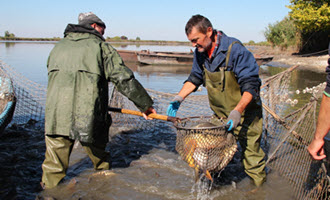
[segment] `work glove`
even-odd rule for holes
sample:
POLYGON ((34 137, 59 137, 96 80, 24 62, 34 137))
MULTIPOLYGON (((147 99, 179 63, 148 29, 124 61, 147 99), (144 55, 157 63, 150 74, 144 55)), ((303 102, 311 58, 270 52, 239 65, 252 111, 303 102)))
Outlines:
POLYGON ((232 110, 229 115, 228 117, 227 124, 228 125, 229 125, 228 131, 230 131, 236 128, 240 122, 241 118, 241 114, 240 112, 236 110, 232 110))
POLYGON ((183 101, 183 98, 181 96, 177 95, 176 95, 172 101, 171 101, 169 106, 168 107, 167 112, 167 116, 174 117, 175 117, 178 110, 182 101, 183 101))

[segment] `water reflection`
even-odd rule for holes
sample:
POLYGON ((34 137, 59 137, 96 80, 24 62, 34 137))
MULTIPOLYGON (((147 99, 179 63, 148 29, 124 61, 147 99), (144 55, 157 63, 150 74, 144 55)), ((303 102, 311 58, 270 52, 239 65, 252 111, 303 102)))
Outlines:
POLYGON ((189 52, 194 50, 194 47, 187 45, 188 46, 172 45, 148 45, 144 44, 128 45, 124 45, 116 43, 111 43, 111 44, 115 49, 120 50, 128 50, 137 51, 146 50, 155 51, 176 52, 189 52))
MULTIPOLYGON (((291 82, 290 88, 293 90, 299 89, 300 90, 304 88, 317 85, 322 82, 326 81, 326 75, 325 70, 326 66, 324 66, 324 73, 317 73, 317 72, 304 69, 299 69, 299 67, 291 73, 291 78, 290 82, 291 82)), ((271 63, 274 65, 262 65, 260 68, 260 75, 262 78, 266 78, 274 75, 286 70, 289 66, 277 64, 273 62, 271 63)))
POLYGON ((6 48, 8 48, 12 47, 17 43, 13 42, 6 42, 5 45, 6 48))
POLYGON ((180 66, 170 65, 161 66, 153 65, 137 65, 137 69, 136 71, 141 74, 149 74, 161 72, 160 73, 178 74, 182 74, 187 75, 189 74, 191 70, 191 66, 186 66, 178 65, 180 66))
POLYGON ((286 70, 287 68, 283 66, 274 67, 270 65, 261 65, 259 71, 260 78, 263 79, 274 75, 286 70))
MULTIPOLYGON (((137 63, 127 62, 125 64, 134 72, 135 76, 141 83, 144 87, 158 91, 169 93, 176 93, 180 90, 183 85, 184 81, 188 78, 189 74, 190 74, 191 66, 186 66, 178 65, 180 66, 170 65, 141 65, 137 63)), ((194 95, 205 95, 207 94, 205 89, 202 89, 202 91, 195 92, 194 95)))
POLYGON ((125 50, 132 49, 132 46, 136 48, 136 49, 140 48, 141 45, 139 44, 127 44, 115 43, 111 43, 112 46, 117 49, 125 50))

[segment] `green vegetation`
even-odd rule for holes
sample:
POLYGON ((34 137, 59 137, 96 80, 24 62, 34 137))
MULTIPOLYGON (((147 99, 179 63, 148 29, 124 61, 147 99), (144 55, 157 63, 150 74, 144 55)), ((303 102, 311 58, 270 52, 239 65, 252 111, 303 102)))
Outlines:
POLYGON ((242 43, 246 46, 271 46, 271 43, 267 41, 264 41, 256 43, 255 41, 251 40, 247 43, 242 43))
POLYGON ((255 42, 252 40, 251 40, 246 44, 251 45, 255 45, 255 42))
POLYGON ((291 10, 288 16, 283 19, 282 21, 271 24, 267 27, 264 34, 268 42, 269 42, 274 46, 278 46, 284 49, 290 46, 300 50, 301 53, 314 52, 325 50, 328 48, 330 32, 330 13, 329 0, 290 0, 291 5, 287 6, 291 10))
POLYGON ((58 41, 62 38, 57 37, 51 38, 28 38, 20 37, 16 37, 14 33, 10 33, 9 31, 5 31, 4 37, 0 37, 0 40, 11 40, 18 41, 22 40, 27 41, 58 41))
POLYGON ((5 31, 5 36, 3 37, 8 38, 15 38, 15 35, 14 34, 9 32, 10 31, 5 31))
POLYGON ((330 9, 329 0, 290 0, 291 4, 290 6, 286 6, 292 11, 289 14, 290 17, 299 31, 300 37, 300 43, 298 43, 299 48, 301 52, 315 52, 325 50, 328 48, 330 32, 330 9))
POLYGON ((259 42, 254 45, 263 46, 269 46, 272 44, 270 42, 266 41, 261 41, 263 42, 259 42))
POLYGON ((298 29, 309 33, 318 31, 329 30, 330 28, 330 13, 329 0, 290 0, 290 1, 292 5, 287 6, 290 10, 291 8, 290 16, 293 21, 298 29))
POLYGON ((272 46, 278 46, 282 48, 283 49, 285 49, 290 46, 296 46, 299 39, 297 36, 298 29, 295 27, 293 21, 288 18, 290 17, 285 17, 282 21, 274 23, 275 24, 269 24, 264 34, 267 41, 271 43, 272 46))
POLYGON ((21 41, 58 41, 62 38, 57 37, 51 38, 32 38, 16 37, 10 37, 12 38, 6 37, 0 37, 0 40, 6 40, 21 41))

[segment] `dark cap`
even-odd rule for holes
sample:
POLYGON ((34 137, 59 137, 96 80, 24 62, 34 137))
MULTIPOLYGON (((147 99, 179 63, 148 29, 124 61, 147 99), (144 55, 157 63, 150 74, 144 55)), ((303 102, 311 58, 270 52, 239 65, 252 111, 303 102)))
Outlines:
POLYGON ((81 25, 90 25, 94 23, 95 23, 104 27, 106 27, 105 23, 98 17, 95 14, 91 12, 86 12, 88 13, 80 13, 78 17, 78 24, 81 25))

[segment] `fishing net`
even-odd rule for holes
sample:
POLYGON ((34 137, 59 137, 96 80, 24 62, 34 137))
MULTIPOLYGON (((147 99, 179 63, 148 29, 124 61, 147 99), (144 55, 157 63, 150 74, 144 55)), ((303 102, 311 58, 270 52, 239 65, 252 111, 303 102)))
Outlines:
POLYGON ((9 76, 0 68, 0 111, 1 115, 0 120, 0 132, 4 132, 3 131, 7 125, 11 122, 13 116, 16 103, 16 99, 13 87, 12 82, 9 76))
POLYGON ((0 68, 0 111, 2 112, 5 108, 6 103, 11 101, 15 101, 15 95, 13 91, 12 82, 11 80, 5 72, 0 68))
POLYGON ((283 178, 287 180, 292 185, 296 199, 329 199, 329 177, 327 177, 327 171, 323 162, 313 161, 307 151, 308 144, 312 141, 316 127, 317 117, 317 112, 319 109, 320 100, 325 87, 325 83, 305 88, 301 91, 298 90, 294 91, 290 90, 292 77, 298 77, 299 70, 293 70, 299 66, 295 66, 264 80, 261 93, 263 98, 264 118, 264 146, 268 157, 266 165, 269 169, 275 170, 281 174, 283 178), (301 99, 299 103, 296 99, 299 95, 305 97, 301 99))
MULTIPOLYGON (((263 103, 263 118, 264 116, 262 147, 266 154, 266 166, 269 172, 275 171, 292 186, 295 199, 329 199, 329 179, 327 175, 327 170, 323 162, 313 161, 306 150, 307 146, 312 140, 316 127, 317 117, 320 101, 325 84, 321 84, 313 87, 306 88, 302 91, 292 91, 293 84, 290 80, 299 78, 298 70, 291 68, 263 80, 261 95, 263 103), (302 94, 305 101, 296 102, 296 98, 302 94)), ((177 151, 184 160, 193 167, 197 167, 203 171, 207 170, 215 171, 224 167, 219 164, 219 160, 232 157, 223 153, 230 149, 219 145, 220 141, 225 140, 226 136, 223 131, 223 127, 194 127, 196 123, 200 124, 199 118, 179 124, 175 127, 173 123, 156 120, 147 121, 140 117, 115 113, 111 113, 113 121, 110 131, 110 140, 140 140, 144 136, 147 142, 151 138, 166 144, 170 151, 177 151), (224 149, 222 155, 216 154, 217 148, 224 149), (219 133, 221 139, 211 139, 219 133), (143 136, 136 134, 143 131, 143 136), (202 134, 209 131, 213 134, 202 134), (129 132, 134 134, 122 134, 129 132)), ((37 129, 43 128, 44 122, 44 112, 46 96, 46 86, 37 84, 18 73, 12 67, 0 62, 1 69, 12 78, 17 98, 17 105, 11 125, 20 124, 31 127, 31 123, 37 125, 37 129)), ((213 114, 209 107, 207 95, 191 95, 182 103, 176 117, 183 118, 193 116, 209 116, 213 114)), ((154 106, 158 114, 165 114, 168 104, 175 95, 147 89, 148 92, 155 102, 154 106)), ((138 110, 132 102, 118 92, 110 85, 110 106, 134 110, 138 110)))
POLYGON ((44 113, 46 98, 46 86, 36 83, 28 79, 10 66, 0 61, 0 71, 10 77, 12 81, 16 97, 16 107, 14 112, 14 116, 11 124, 24 126, 37 125, 36 127, 42 128, 44 125, 44 113))
POLYGON ((221 119, 218 119, 210 117, 192 117, 177 122, 175 126, 177 130, 176 149, 184 161, 186 161, 189 165, 191 167, 198 171, 201 170, 205 173, 215 172, 219 171, 225 167, 230 161, 233 157, 237 149, 237 145, 234 136, 226 131, 225 121, 221 119), (217 120, 217 125, 215 125, 214 120, 217 120))

